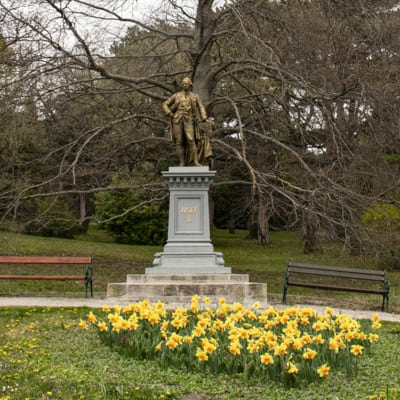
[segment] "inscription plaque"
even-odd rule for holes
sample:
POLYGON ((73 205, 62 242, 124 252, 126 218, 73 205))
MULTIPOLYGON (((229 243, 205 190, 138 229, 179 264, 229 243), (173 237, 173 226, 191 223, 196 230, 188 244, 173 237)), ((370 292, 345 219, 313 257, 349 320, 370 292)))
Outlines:
POLYGON ((177 211, 176 234, 185 234, 189 233, 196 234, 201 234, 203 229, 201 224, 202 218, 200 206, 200 199, 195 197, 177 197, 176 199, 177 203, 176 207, 177 211))

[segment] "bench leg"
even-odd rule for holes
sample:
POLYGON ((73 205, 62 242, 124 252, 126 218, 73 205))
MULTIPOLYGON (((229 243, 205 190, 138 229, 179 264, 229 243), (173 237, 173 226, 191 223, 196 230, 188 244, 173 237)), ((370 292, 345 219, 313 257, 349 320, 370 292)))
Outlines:
POLYGON ((383 297, 382 307, 382 311, 388 310, 389 298, 389 294, 384 294, 383 297))
POLYGON ((283 292, 282 304, 286 304, 287 295, 287 291, 288 287, 286 282, 285 281, 283 292))
POLYGON ((93 296, 93 288, 92 279, 89 279, 85 280, 85 296, 87 299, 89 290, 90 288, 90 293, 92 298, 93 296))
POLYGON ((92 298, 93 296, 93 283, 92 279, 87 279, 89 280, 85 280, 85 295, 86 299, 88 296, 88 292, 90 287, 90 293, 92 298))

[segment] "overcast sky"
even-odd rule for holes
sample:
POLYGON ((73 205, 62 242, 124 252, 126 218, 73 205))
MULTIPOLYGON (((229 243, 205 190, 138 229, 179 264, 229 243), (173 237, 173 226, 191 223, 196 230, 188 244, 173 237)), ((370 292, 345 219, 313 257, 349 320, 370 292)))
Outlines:
MULTIPOLYGON (((133 25, 130 23, 123 23, 119 21, 107 22, 102 22, 98 21, 81 19, 79 25, 80 31, 86 32, 92 39, 92 43, 97 43, 97 48, 108 49, 112 43, 125 35, 127 27, 133 25), (101 44, 97 39, 102 38, 101 44)), ((165 14, 168 10, 168 1, 162 0, 120 0, 120 6, 115 9, 115 12, 124 17, 144 21, 144 22, 156 16, 162 19, 165 14)), ((174 0, 178 5, 185 8, 186 13, 195 13, 197 4, 197 0, 174 0)), ((221 6, 230 0, 214 0, 214 7, 221 6)), ((75 41, 71 38, 71 44, 75 41)))
MULTIPOLYGON (((160 6, 166 1, 160 0, 134 0, 131 4, 133 5, 132 9, 128 11, 129 5, 125 11, 132 13, 137 17, 139 17, 144 14, 150 15, 156 10, 160 8, 160 6)), ((190 8, 195 9, 197 4, 197 0, 176 0, 176 3, 181 6, 190 9, 190 8)), ((214 0, 214 8, 222 5, 228 0, 214 0)))

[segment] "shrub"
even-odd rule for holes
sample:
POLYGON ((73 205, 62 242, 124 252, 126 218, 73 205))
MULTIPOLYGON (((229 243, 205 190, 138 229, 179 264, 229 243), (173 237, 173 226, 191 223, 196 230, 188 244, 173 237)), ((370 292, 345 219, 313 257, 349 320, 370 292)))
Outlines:
POLYGON ((389 203, 382 204, 374 204, 364 211, 362 218, 362 223, 366 229, 367 235, 367 241, 369 249, 375 251, 376 255, 387 265, 393 267, 400 267, 400 207, 389 203))
POLYGON ((71 205, 66 199, 58 198, 36 198, 22 209, 17 216, 17 220, 23 232, 34 235, 58 237, 68 238, 72 238, 77 234, 81 233, 82 229, 76 214, 71 205))
POLYGON ((168 213, 164 203, 153 203, 145 200, 138 193, 131 191, 124 192, 120 191, 116 191, 97 194, 95 202, 96 214, 100 221, 99 227, 110 233, 119 243, 149 245, 159 245, 163 243, 167 237, 168 217, 168 213))
POLYGON ((393 231, 400 231, 400 207, 393 204, 384 203, 386 204, 375 204, 371 206, 365 210, 362 216, 362 221, 364 225, 368 225, 373 227, 378 230, 393 231))

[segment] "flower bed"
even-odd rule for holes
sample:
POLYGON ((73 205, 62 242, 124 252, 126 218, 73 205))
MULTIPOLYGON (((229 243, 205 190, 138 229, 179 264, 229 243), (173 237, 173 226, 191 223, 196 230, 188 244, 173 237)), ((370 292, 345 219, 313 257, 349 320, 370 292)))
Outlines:
POLYGON ((102 341, 112 348, 130 356, 142 359, 158 359, 162 366, 229 374, 243 373, 263 379, 283 382, 287 387, 324 378, 334 370, 340 370, 349 375, 357 373, 358 358, 368 353, 372 343, 379 339, 375 331, 381 327, 377 314, 373 316, 371 321, 357 321, 344 314, 336 314, 332 308, 326 308, 324 315, 319 315, 311 308, 289 307, 281 311, 271 307, 261 310, 259 302, 248 308, 239 303, 229 304, 221 298, 215 308, 211 306, 209 300, 205 299, 200 303, 199 296, 193 296, 190 308, 178 308, 167 312, 162 301, 152 305, 147 300, 121 308, 104 306, 101 315, 95 315, 92 311, 88 315, 88 322, 80 321, 81 329, 95 328, 102 341))

